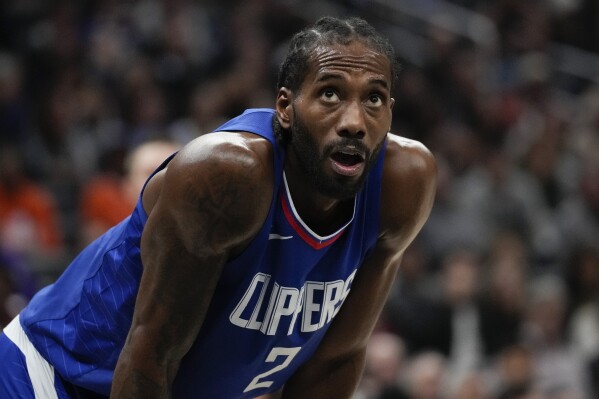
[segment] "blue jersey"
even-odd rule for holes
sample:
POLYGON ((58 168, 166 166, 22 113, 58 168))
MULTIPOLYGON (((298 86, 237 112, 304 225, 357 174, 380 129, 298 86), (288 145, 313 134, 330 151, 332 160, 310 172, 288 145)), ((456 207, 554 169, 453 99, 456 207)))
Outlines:
MULTIPOLYGON (((296 211, 288 190, 283 170, 284 148, 276 143, 272 127, 274 111, 269 109, 252 109, 219 127, 218 131, 248 131, 264 137, 272 143, 274 151, 274 192, 266 222, 245 251, 225 265, 198 337, 184 358, 174 382, 173 391, 174 398, 251 398, 279 389, 301 364, 311 357, 350 290, 357 270, 374 246, 379 232, 380 191, 384 148, 367 178, 363 190, 356 195, 353 217, 338 231, 328 236, 319 236, 306 225, 296 211)), ((81 252, 56 282, 40 291, 21 314, 21 323, 29 339, 63 379, 73 384, 105 395, 109 394, 114 368, 130 327, 135 300, 143 267, 140 257, 140 239, 147 217, 140 200, 131 216, 110 230, 81 252)))

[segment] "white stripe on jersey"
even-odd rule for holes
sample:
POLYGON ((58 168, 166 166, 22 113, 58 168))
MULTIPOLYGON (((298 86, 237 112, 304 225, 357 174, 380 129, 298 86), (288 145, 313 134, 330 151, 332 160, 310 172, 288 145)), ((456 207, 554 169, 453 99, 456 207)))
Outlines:
POLYGON ((28 373, 32 383, 34 394, 36 399, 59 399, 54 386, 54 368, 40 355, 26 335, 20 323, 18 314, 5 328, 3 332, 21 351, 25 356, 28 373))

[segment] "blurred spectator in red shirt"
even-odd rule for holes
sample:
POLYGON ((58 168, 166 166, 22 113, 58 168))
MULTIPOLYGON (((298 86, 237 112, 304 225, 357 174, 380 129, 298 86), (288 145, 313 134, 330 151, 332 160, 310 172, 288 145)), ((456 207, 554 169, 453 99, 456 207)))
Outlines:
POLYGON ((59 252, 62 247, 62 234, 59 223, 59 217, 55 200, 49 191, 43 186, 28 178, 24 172, 20 155, 15 148, 11 146, 0 149, 0 243, 5 249, 22 254, 42 256, 59 252))
POLYGON ((114 173, 103 173, 90 180, 83 188, 80 205, 80 214, 82 221, 81 235, 82 244, 89 243, 111 227, 119 222, 130 214, 134 207, 144 183, 151 173, 170 155, 177 151, 181 147, 173 142, 164 140, 152 140, 135 147, 126 158, 124 166, 125 171, 124 176, 119 176, 114 173))

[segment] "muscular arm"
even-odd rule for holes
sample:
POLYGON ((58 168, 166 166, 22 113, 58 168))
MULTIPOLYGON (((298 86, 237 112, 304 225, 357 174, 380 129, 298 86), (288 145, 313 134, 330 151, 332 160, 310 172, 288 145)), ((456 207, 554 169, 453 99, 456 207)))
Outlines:
POLYGON ((302 366, 283 388, 283 399, 307 398, 317 399, 324 398, 351 398, 363 371, 365 351, 369 337, 381 312, 397 271, 404 251, 418 233, 428 217, 433 203, 436 181, 436 169, 433 157, 425 148, 417 143, 391 136, 387 151, 383 179, 381 211, 381 234, 373 252, 361 267, 352 285, 351 291, 315 354, 310 361, 302 366))
POLYGON ((218 134, 202 137, 184 148, 170 163, 166 172, 150 183, 144 196, 144 206, 152 208, 142 236, 141 251, 144 268, 130 330, 115 370, 111 398, 169 398, 172 384, 181 360, 193 343, 201 327, 224 263, 250 240, 260 227, 268 210, 272 191, 272 170, 267 146, 259 139, 251 139, 246 136, 226 133, 229 139, 224 143, 218 134))

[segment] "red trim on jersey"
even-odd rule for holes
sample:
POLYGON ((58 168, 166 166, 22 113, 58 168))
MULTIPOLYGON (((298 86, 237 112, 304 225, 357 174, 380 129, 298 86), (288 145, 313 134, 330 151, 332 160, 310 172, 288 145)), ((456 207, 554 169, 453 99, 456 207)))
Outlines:
POLYGON ((344 229, 339 232, 334 236, 327 239, 321 242, 313 237, 298 223, 290 209, 286 196, 281 193, 280 198, 284 215, 288 222, 291 226, 302 239, 309 245, 313 248, 318 250, 323 248, 332 244, 344 233, 345 229, 344 229))

